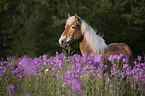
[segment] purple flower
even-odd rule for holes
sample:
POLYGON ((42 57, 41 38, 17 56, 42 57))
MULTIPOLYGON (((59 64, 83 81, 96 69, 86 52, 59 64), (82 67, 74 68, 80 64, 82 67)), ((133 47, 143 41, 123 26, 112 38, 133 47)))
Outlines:
POLYGON ((68 47, 70 44, 67 44, 68 47))
POLYGON ((15 86, 16 87, 14 84, 10 84, 7 88, 7 90, 10 89, 14 90, 15 86))
POLYGON ((63 82, 62 87, 65 87, 66 83, 67 82, 63 82))
POLYGON ((75 91, 80 91, 78 92, 82 93, 82 82, 80 80, 74 79, 72 82, 72 90, 75 91))
POLYGON ((114 89, 113 90, 114 93, 118 92, 118 89, 116 88, 114 89))
POLYGON ((16 85, 12 84, 11 84, 5 89, 9 90, 9 94, 12 95, 14 95, 14 93, 16 90, 16 85))
POLYGON ((3 69, 2 65, 1 67, 0 65, 0 70, 3 69))
POLYGON ((134 61, 135 66, 137 63, 137 61, 134 61))
POLYGON ((124 56, 124 54, 120 54, 119 57, 119 59, 122 59, 124 56))
POLYGON ((109 61, 112 62, 113 62, 113 55, 110 55, 108 58, 109 61))
POLYGON ((67 74, 70 75, 72 72, 72 70, 67 70, 67 74))
MULTIPOLYGON (((99 77, 103 77, 104 75, 103 71, 107 68, 107 65, 104 65, 104 62, 102 58, 101 59, 101 54, 97 55, 93 54, 93 53, 88 56, 87 58, 87 54, 83 54, 83 56, 76 54, 67 57, 64 53, 58 54, 60 53, 56 52, 56 56, 51 58, 47 59, 47 55, 44 55, 38 58, 36 58, 32 59, 25 56, 17 61, 19 63, 18 67, 14 65, 7 64, 7 62, 4 62, 0 61, 0 71, 0 76, 7 72, 7 70, 8 70, 12 71, 12 75, 13 75, 20 78, 21 79, 25 76, 25 72, 29 73, 30 74, 35 74, 41 72, 48 72, 48 75, 50 71, 51 73, 51 77, 53 77, 49 79, 57 79, 58 82, 61 82, 63 88, 64 87, 70 91, 69 87, 71 86, 72 92, 76 93, 80 93, 83 94, 82 80, 89 79, 90 81, 92 80, 96 80, 89 83, 93 84, 98 83, 97 81, 99 77), (56 78, 56 77, 58 74, 60 78, 56 78), (44 67, 45 69, 42 68, 44 67)), ((131 86, 129 87, 133 87, 134 85, 133 81, 135 80, 136 83, 140 90, 142 88, 139 86, 143 86, 145 79, 145 63, 141 63, 141 56, 138 56, 138 60, 134 62, 135 64, 134 70, 133 68, 132 70, 128 63, 124 63, 128 61, 126 60, 128 59, 124 58, 124 54, 119 54, 121 55, 112 55, 107 59, 113 63, 113 65, 111 68, 111 76, 113 76, 111 80, 110 82, 109 80, 109 88, 111 88, 114 93, 118 92, 118 84, 116 88, 115 86, 117 85, 112 81, 115 80, 119 77, 120 81, 121 79, 126 77, 131 86), (118 68, 118 63, 118 61, 122 61, 121 60, 125 62, 119 62, 119 63, 123 63, 123 64, 119 66, 123 67, 122 69, 118 68)), ((12 95, 14 94, 16 90, 16 86, 12 84, 9 84, 11 85, 7 87, 8 92, 9 90, 10 95, 12 95)), ((27 91, 26 96, 31 96, 34 95, 27 91)), ((57 90, 58 89, 57 85, 53 88, 57 90)), ((86 87, 91 87, 88 85, 86 85, 86 87)), ((63 96, 65 96, 65 92, 64 95, 62 92, 63 96)), ((51 84, 48 81, 49 85, 51 84)), ((103 86, 100 88, 104 88, 103 86)), ((5 87, 7 85, 6 83, 5 87)), ((3 81, 2 84, 4 83, 3 81)))
POLYGON ((140 62, 142 58, 141 56, 138 56, 138 61, 140 62))
POLYGON ((121 72, 121 77, 124 78, 125 77, 124 72, 121 72))
POLYGON ((113 87, 113 83, 110 82, 110 83, 109 87, 112 88, 113 87))
POLYGON ((47 55, 45 53, 43 56, 43 60, 46 60, 47 59, 47 55))
POLYGON ((123 68, 127 68, 129 65, 130 64, 123 64, 123 68))
POLYGON ((129 63, 129 60, 125 58, 123 58, 122 61, 126 63, 129 63))
POLYGON ((55 78, 57 76, 53 75, 52 74, 52 78, 55 78))
POLYGON ((27 92, 25 96, 32 96, 34 95, 30 92, 27 92))
POLYGON ((36 72, 34 70, 34 66, 35 68, 34 63, 31 58, 29 58, 25 56, 20 60, 19 66, 23 68, 24 68, 25 72, 28 72, 30 74, 35 74, 36 72))
POLYGON ((134 85, 132 81, 131 83, 131 87, 135 86, 134 85))
POLYGON ((145 91, 144 86, 139 86, 138 89, 138 91, 145 91))
POLYGON ((122 54, 118 55, 110 55, 110 57, 108 57, 108 59, 110 62, 114 62, 121 59, 124 55, 122 54))

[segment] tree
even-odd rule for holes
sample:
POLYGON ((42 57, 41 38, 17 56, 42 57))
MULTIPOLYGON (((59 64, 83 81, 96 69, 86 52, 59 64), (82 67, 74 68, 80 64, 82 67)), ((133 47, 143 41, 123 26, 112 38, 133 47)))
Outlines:
POLYGON ((9 54, 10 55, 11 46, 14 39, 14 34, 16 34, 12 31, 12 27, 14 27, 12 24, 12 17, 15 12, 15 9, 18 3, 17 4, 17 0, 13 1, 9 0, 1 0, 0 3, 0 18, 1 16, 0 21, 0 57, 5 57, 9 54))
MULTIPOLYGON (((88 23, 95 29, 97 29, 97 35, 103 35, 105 40, 107 44, 114 42, 121 42, 125 43, 129 45, 133 51, 134 55, 143 54, 145 47, 144 43, 145 17, 145 0, 90 0, 92 1, 84 0, 83 1, 77 0, 33 0, 30 1, 26 0, 13 0, 15 1, 7 0, 0 0, 0 17, 1 15, 0 24, 0 57, 16 55, 17 54, 21 56, 25 54, 32 56, 32 57, 37 56, 44 54, 48 54, 51 55, 55 54, 55 51, 61 51, 61 48, 58 43, 58 40, 62 32, 63 32, 68 12, 72 15, 76 13, 83 19, 88 23)), ((72 46, 78 54, 79 50, 76 41, 72 46)))

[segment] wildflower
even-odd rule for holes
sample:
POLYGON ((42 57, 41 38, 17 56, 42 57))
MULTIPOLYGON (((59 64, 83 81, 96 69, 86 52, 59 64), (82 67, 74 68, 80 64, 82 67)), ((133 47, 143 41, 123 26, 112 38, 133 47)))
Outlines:
POLYGON ((67 82, 63 82, 62 87, 65 87, 66 83, 67 82))
POLYGON ((0 78, 3 74, 3 71, 1 69, 0 72, 0 78))
POLYGON ((64 93, 63 96, 66 96, 64 93))
POLYGON ((53 75, 52 74, 52 78, 55 78, 57 76, 53 75))
POLYGON ((141 62, 142 57, 140 56, 138 56, 138 61, 141 62))
POLYGON ((135 86, 134 85, 132 81, 131 83, 131 87, 135 86))
POLYGON ((123 72, 121 72, 121 77, 124 78, 125 77, 125 73, 123 72))
POLYGON ((113 87, 113 83, 110 82, 109 87, 112 88, 113 87))
POLYGON ((144 88, 144 86, 139 86, 138 89, 138 91, 145 91, 144 88))
POLYGON ((14 92, 16 91, 16 86, 13 84, 11 84, 5 89, 9 90, 9 94, 12 96, 14 96, 14 92))
POLYGON ((34 63, 31 58, 29 58, 25 56, 20 60, 20 65, 19 66, 23 68, 24 68, 25 72, 28 72, 30 74, 35 74, 34 67, 35 67, 33 63, 34 63))
POLYGON ((126 58, 123 58, 122 61, 126 62, 126 58))
POLYGON ((68 47, 70 44, 67 44, 68 47))
POLYGON ((55 87, 55 89, 58 89, 58 87, 55 87))
POLYGON ((80 78, 83 78, 85 76, 81 75, 80 74, 80 78))
POLYGON ((118 89, 116 88, 114 89, 113 90, 114 93, 118 92, 118 89))
POLYGON ((32 96, 34 95, 30 92, 27 92, 25 96, 32 96))
POLYGON ((15 86, 16 85, 10 84, 8 88, 7 86, 7 89, 11 89, 14 90, 15 86))
POLYGON ((2 65, 1 67, 0 65, 0 69, 3 69, 2 65))
POLYGON ((124 54, 120 54, 119 57, 119 59, 122 59, 124 56, 124 54))
POLYGON ((67 70, 67 74, 70 75, 72 72, 72 70, 67 70))
POLYGON ((47 55, 45 53, 43 56, 43 60, 46 60, 47 59, 47 55))
POLYGON ((109 61, 112 62, 113 62, 113 55, 110 55, 108 58, 109 61))
POLYGON ((134 61, 135 66, 137 63, 137 61, 134 61))
POLYGON ((72 82, 72 90, 75 91, 80 91, 78 92, 82 93, 82 85, 81 81, 80 81, 76 79, 75 78, 72 82))
POLYGON ((54 66, 53 68, 52 66, 52 70, 55 70, 54 66))
POLYGON ((127 68, 129 65, 130 64, 123 64, 123 68, 127 68))

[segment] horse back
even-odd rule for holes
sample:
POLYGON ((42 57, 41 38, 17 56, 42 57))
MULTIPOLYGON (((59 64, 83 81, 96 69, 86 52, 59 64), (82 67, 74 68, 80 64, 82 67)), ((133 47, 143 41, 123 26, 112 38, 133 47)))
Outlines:
POLYGON ((133 54, 131 48, 129 48, 129 46, 123 43, 112 43, 106 46, 108 47, 105 51, 105 56, 106 60, 110 55, 117 55, 124 54, 125 58, 129 59, 131 67, 133 68, 133 54), (106 59, 106 57, 107 57, 107 58, 106 59))

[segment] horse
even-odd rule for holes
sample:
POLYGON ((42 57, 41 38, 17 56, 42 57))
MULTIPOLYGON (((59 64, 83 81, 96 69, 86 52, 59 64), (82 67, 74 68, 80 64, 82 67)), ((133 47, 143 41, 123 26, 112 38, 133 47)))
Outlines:
MULTIPOLYGON (((130 47, 124 43, 112 43, 108 45, 107 45, 102 37, 97 35, 93 28, 91 27, 82 19, 75 13, 75 16, 70 16, 69 12, 68 15, 68 19, 66 21, 65 29, 63 33, 62 32, 60 39, 59 37, 59 42, 60 46, 64 48, 66 45, 72 43, 73 41, 77 41, 78 42, 81 53, 82 54, 87 53, 88 57, 91 53, 94 53, 96 55, 101 54, 105 62, 108 62, 108 57, 111 55, 117 55, 124 54, 125 58, 126 58, 130 61, 129 65, 133 68, 133 55, 132 51, 130 47)), ((108 70, 110 70, 111 64, 109 63, 107 63, 108 67, 108 70)))

